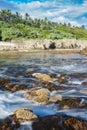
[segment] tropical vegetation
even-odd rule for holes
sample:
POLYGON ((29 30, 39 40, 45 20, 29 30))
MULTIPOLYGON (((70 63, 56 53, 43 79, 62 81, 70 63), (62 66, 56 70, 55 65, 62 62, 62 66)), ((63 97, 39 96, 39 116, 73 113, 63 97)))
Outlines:
POLYGON ((12 11, 10 10, 1 10, 0 13, 0 40, 3 41, 7 41, 25 39, 61 39, 66 38, 73 39, 71 38, 81 39, 87 39, 87 31, 83 24, 81 27, 73 26, 72 27, 70 23, 66 24, 65 22, 64 24, 51 21, 46 18, 43 19, 31 18, 29 14, 27 13, 23 16, 18 12, 12 13, 12 11))

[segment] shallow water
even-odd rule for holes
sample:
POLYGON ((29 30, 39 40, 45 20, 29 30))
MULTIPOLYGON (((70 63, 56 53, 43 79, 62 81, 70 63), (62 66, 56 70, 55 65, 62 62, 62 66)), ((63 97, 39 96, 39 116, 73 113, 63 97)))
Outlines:
MULTIPOLYGON (((73 54, 65 55, 61 54, 41 53, 21 53, 19 54, 0 54, 0 77, 5 77, 10 79, 12 83, 15 83, 24 85, 30 88, 35 80, 36 79, 34 79, 24 75, 27 73, 25 72, 30 70, 30 71, 42 73, 56 73, 57 75, 66 74, 70 75, 71 74, 78 74, 79 72, 79 75, 83 74, 83 75, 87 74, 87 56, 85 56, 77 54, 73 54)), ((5 91, 0 91, 0 118, 4 118, 8 116, 9 115, 13 114, 14 110, 18 108, 24 107, 31 108, 34 112, 40 116, 52 115, 58 113, 65 114, 71 116, 79 117, 85 120, 87 120, 87 108, 83 109, 78 109, 62 110, 58 110, 58 106, 54 105, 55 104, 49 105, 43 105, 37 104, 31 100, 30 101, 22 97, 24 91, 17 92, 13 93, 5 91)), ((85 76, 83 77, 75 77, 69 78, 69 82, 71 82, 75 85, 70 86, 69 84, 65 84, 69 89, 61 91, 59 91, 56 93, 63 95, 63 97, 78 97, 82 99, 82 101, 87 103, 87 91, 84 91, 82 90, 85 89, 87 90, 87 86, 84 87, 82 84, 83 81, 87 82, 87 77, 85 76)), ((26 128, 27 130, 27 125, 26 128)))

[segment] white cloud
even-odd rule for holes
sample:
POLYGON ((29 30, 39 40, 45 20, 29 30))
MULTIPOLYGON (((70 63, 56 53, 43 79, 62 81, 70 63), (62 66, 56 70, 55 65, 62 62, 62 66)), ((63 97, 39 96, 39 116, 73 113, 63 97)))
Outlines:
POLYGON ((61 17, 57 17, 53 19, 52 20, 59 23, 71 23, 71 25, 77 26, 81 26, 75 21, 73 21, 69 19, 64 17, 65 16, 59 16, 61 17))
POLYGON ((62 0, 52 0, 54 1, 50 0, 51 1, 47 0, 43 2, 40 2, 39 0, 31 2, 25 3, 12 3, 14 2, 10 3, 7 3, 6 0, 0 0, 2 3, 2 5, 0 2, 0 7, 3 6, 3 1, 5 3, 4 6, 8 7, 12 7, 10 6, 14 7, 13 10, 15 7, 16 11, 18 11, 16 10, 20 11, 20 12, 23 16, 27 11, 34 19, 35 17, 40 18, 47 17, 52 20, 58 22, 60 22, 65 23, 63 22, 69 23, 69 22, 73 25, 78 25, 78 26, 82 24, 85 24, 87 27, 87 22, 86 24, 87 18, 86 19, 87 15, 86 16, 86 17, 83 15, 87 14, 87 0, 85 0, 85 2, 84 3, 80 5, 76 5, 72 4, 73 5, 67 4, 65 6, 63 2, 62 4, 62 0), (8 6, 5 5, 8 4, 8 6))

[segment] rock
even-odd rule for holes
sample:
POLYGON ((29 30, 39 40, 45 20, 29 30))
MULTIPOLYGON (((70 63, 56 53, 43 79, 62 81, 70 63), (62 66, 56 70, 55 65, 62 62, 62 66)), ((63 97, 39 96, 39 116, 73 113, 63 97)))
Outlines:
POLYGON ((82 82, 83 87, 84 86, 87 86, 87 82, 82 82))
POLYGON ((45 96, 43 95, 48 96, 50 95, 50 91, 46 88, 42 88, 37 90, 36 91, 36 95, 41 96, 45 96))
POLYGON ((87 55, 87 47, 83 49, 80 53, 86 55, 87 55))
POLYGON ((74 108, 79 108, 80 106, 80 102, 82 101, 78 98, 79 99, 75 98, 77 99, 63 99, 62 101, 58 101, 59 108, 63 109, 74 108))
POLYGON ((58 75, 54 73, 50 73, 49 76, 52 78, 56 78, 57 76, 58 75))
POLYGON ((51 79, 51 77, 47 74, 35 73, 33 73, 32 76, 38 79, 45 81, 50 81, 51 79))
POLYGON ((52 115, 54 116, 47 116, 40 119, 39 120, 38 122, 33 123, 32 128, 33 126, 33 130, 64 130, 61 124, 61 117, 56 115, 52 115))
MULTIPOLYGON (((45 83, 45 81, 40 84, 41 87, 49 89, 50 91, 59 90, 65 90, 68 89, 64 86, 55 85, 57 84, 53 82, 48 82, 46 81, 45 83)), ((38 84, 34 87, 39 86, 38 84)))
POLYGON ((30 89, 28 92, 23 95, 24 97, 30 100, 34 100, 35 102, 42 103, 46 103, 47 102, 50 95, 50 91, 48 89, 44 88, 32 88, 34 89, 30 89))
POLYGON ((34 101, 40 103, 46 103, 48 101, 49 97, 44 95, 42 95, 34 97, 34 101))
POLYGON ((14 114, 19 122, 32 121, 36 121, 38 118, 38 116, 33 113, 30 109, 26 108, 21 108, 17 109, 14 113, 14 114))
POLYGON ((50 96, 49 101, 49 102, 56 103, 58 101, 62 101, 62 95, 56 94, 57 95, 50 96))
POLYGON ((63 75, 59 76, 59 77, 55 79, 55 83, 56 81, 59 82, 61 84, 65 84, 67 81, 67 75, 63 75))
POLYGON ((45 88, 48 88, 50 91, 57 90, 57 86, 52 82, 48 82, 46 81, 45 83, 45 81, 41 83, 41 86, 45 88))
POLYGON ((0 85, 3 85, 10 82, 9 79, 4 78, 0 78, 0 85))
POLYGON ((10 116, 8 117, 1 122, 0 125, 0 130, 17 130, 20 126, 21 125, 17 122, 16 121, 14 125, 13 122, 13 121, 11 117, 10 116))
POLYGON ((67 130, 87 130, 87 122, 85 121, 80 120, 75 118, 70 118, 64 121, 64 125, 66 129, 67 130))
POLYGON ((22 90, 28 90, 29 88, 22 86, 18 84, 14 84, 8 83, 10 84, 6 84, 6 86, 5 86, 7 90, 12 91, 10 92, 14 92, 22 90))

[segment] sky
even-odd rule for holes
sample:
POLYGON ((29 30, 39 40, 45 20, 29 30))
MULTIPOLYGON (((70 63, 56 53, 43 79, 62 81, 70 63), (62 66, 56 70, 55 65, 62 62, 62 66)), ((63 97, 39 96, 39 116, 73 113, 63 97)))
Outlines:
POLYGON ((36 18, 34 17, 38 18, 42 18, 46 17, 51 20, 55 22, 67 23, 71 23, 73 25, 78 26, 85 25, 86 29, 87 27, 87 0, 0 0, 0 9, 10 9, 14 12, 19 11, 23 16, 26 12, 29 13, 31 17, 36 18))

